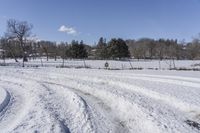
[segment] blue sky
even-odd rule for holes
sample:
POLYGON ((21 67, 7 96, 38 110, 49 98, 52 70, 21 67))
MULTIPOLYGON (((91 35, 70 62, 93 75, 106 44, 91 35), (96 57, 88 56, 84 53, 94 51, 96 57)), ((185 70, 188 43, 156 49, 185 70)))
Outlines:
POLYGON ((92 44, 98 41, 99 37, 105 37, 109 39, 113 37, 120 37, 126 39, 136 39, 146 37, 157 39, 158 38, 176 38, 179 40, 185 39, 187 41, 191 41, 192 37, 195 37, 200 31, 200 0, 0 0, 0 36, 2 36, 6 30, 6 23, 7 19, 12 18, 19 20, 25 20, 34 25, 34 27, 32 31, 39 39, 55 41, 66 41, 71 42, 72 39, 83 40, 87 43, 92 44))

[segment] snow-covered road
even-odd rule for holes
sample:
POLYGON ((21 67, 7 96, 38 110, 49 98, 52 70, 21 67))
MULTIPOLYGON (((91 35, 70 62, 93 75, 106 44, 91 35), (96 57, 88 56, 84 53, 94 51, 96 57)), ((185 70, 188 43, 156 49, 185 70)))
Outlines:
POLYGON ((81 133, 134 133, 192 133, 200 132, 200 72, 154 71, 147 70, 139 71, 128 70, 126 71, 115 71, 92 69, 83 69, 39 68, 35 69, 27 68, 23 69, 19 68, 7 68, 1 67, 0 76, 0 133, 15 132, 23 133, 32 132, 58 133, 62 132, 81 133))

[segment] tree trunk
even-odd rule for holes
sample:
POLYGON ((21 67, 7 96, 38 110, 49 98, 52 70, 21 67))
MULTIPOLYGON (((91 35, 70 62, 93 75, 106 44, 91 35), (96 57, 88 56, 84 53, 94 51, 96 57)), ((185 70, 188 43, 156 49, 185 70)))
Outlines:
POLYGON ((161 62, 160 61, 162 60, 159 60, 159 69, 161 69, 161 62))
POLYGON ((132 70, 133 68, 132 64, 129 58, 129 63, 131 67, 132 70))
POLYGON ((42 57, 40 58, 41 60, 41 64, 43 68, 43 64, 42 57))
POLYGON ((48 52, 46 52, 47 60, 48 62, 49 57, 48 52))
POLYGON ((86 64, 85 59, 83 59, 84 63, 84 67, 86 68, 86 64))
POLYGON ((20 43, 23 54, 23 63, 22 67, 26 66, 25 65, 25 63, 24 62, 27 61, 26 55, 25 52, 25 47, 23 43, 23 38, 21 38, 20 41, 20 43))
POLYGON ((57 59, 57 54, 55 52, 55 62, 57 59))
POLYGON ((173 57, 173 62, 174 68, 176 68, 175 63, 175 61, 173 57))
POLYGON ((63 56, 63 61, 62 65, 64 68, 65 61, 64 63, 65 59, 63 56))
POLYGON ((23 53, 23 63, 22 67, 24 67, 24 59, 25 57, 23 53))

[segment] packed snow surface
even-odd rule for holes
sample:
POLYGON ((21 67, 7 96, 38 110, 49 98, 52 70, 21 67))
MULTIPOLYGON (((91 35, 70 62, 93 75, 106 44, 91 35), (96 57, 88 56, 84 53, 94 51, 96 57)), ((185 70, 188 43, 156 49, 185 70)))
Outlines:
POLYGON ((62 132, 69 133, 144 133, 196 133, 200 132, 200 72, 187 71, 162 71, 144 70, 140 71, 130 70, 110 70, 88 69, 48 68, 26 68, 0 67, 0 133, 26 133, 33 132, 58 133, 62 132))

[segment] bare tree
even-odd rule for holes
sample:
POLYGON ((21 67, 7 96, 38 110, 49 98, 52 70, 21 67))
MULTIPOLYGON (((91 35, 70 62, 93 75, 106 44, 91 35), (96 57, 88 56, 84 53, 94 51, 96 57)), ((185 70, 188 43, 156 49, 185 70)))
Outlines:
POLYGON ((166 50, 165 44, 165 40, 163 39, 159 39, 157 42, 156 51, 158 55, 157 55, 159 59, 159 60, 163 60, 164 56, 165 48, 166 50))
POLYGON ((20 45, 21 48, 23 53, 22 52, 23 58, 23 68, 24 66, 24 62, 27 61, 26 52, 25 46, 25 42, 26 38, 30 36, 31 34, 31 30, 33 27, 32 25, 25 21, 18 21, 14 19, 9 19, 7 22, 7 29, 6 36, 10 37, 8 38, 17 39, 19 41, 20 45))
POLYGON ((6 56, 11 57, 15 59, 15 62, 18 62, 16 55, 16 51, 14 51, 18 49, 18 48, 15 41, 9 40, 9 38, 1 38, 1 46, 4 51, 5 49, 5 55, 8 55, 6 56))

